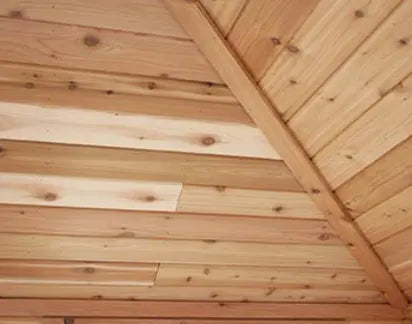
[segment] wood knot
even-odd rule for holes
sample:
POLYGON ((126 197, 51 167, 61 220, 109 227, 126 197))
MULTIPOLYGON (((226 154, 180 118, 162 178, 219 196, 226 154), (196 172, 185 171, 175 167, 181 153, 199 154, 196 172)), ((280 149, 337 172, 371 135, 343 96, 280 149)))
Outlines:
POLYGON ((97 47, 95 46, 99 45, 100 41, 96 36, 90 35, 86 35, 83 40, 83 42, 86 46, 91 47, 97 47))
POLYGON ((210 273, 210 269, 208 268, 204 268, 203 272, 206 276, 207 275, 210 273))
POLYGON ((111 95, 115 93, 114 92, 113 90, 107 90, 106 93, 107 95, 111 95))
POLYGON ((269 296, 273 294, 276 289, 277 288, 267 288, 269 289, 265 292, 265 296, 269 296))
POLYGON ((409 44, 409 40, 406 38, 401 38, 399 41, 400 46, 405 46, 409 44))
POLYGON ((272 208, 272 211, 277 212, 281 212, 284 208, 281 206, 276 206, 272 208))
POLYGON ((271 40, 272 44, 276 46, 280 45, 281 43, 280 39, 276 37, 272 37, 271 40))
POLYGON ((337 277, 337 273, 333 273, 331 276, 331 279, 335 279, 337 277))
POLYGON ((58 197, 57 194, 51 192, 47 192, 44 196, 44 199, 47 201, 55 201, 57 198, 58 197))
POLYGON ((147 87, 149 90, 152 90, 156 88, 156 83, 154 82, 148 82, 147 87))
POLYGON ((358 9, 358 10, 355 11, 355 17, 358 18, 363 18, 365 15, 363 11, 358 9))
POLYGON ((12 10, 10 11, 8 16, 11 18, 19 19, 23 18, 23 15, 21 11, 19 10, 12 10))
POLYGON ((291 85, 296 85, 297 83, 297 81, 293 79, 290 79, 289 82, 291 85))
POLYGON ((212 145, 216 143, 216 141, 213 137, 207 136, 209 137, 205 137, 201 139, 201 143, 206 146, 208 146, 212 145))
POLYGON ((319 235, 318 238, 319 240, 324 241, 329 240, 330 238, 330 234, 326 233, 323 233, 319 235))
POLYGON ((64 317, 63 319, 63 323, 66 324, 74 324, 74 318, 70 317, 64 317))
POLYGON ((216 293, 211 293, 210 296, 210 298, 214 298, 218 297, 218 294, 216 293))
POLYGON ((149 195, 145 197, 144 196, 144 200, 147 202, 152 202, 156 200, 156 199, 153 195, 149 195))
POLYGON ((78 86, 76 82, 70 81, 68 85, 68 89, 70 90, 74 90, 78 88, 78 86))
POLYGON ((205 243, 212 244, 216 243, 216 240, 212 239, 203 239, 205 240, 201 240, 205 243))
POLYGON ((226 186, 220 185, 219 185, 215 187, 218 192, 224 192, 226 190, 226 186))
POLYGON ((343 156, 349 160, 353 160, 353 156, 348 154, 347 154, 343 156))
POLYGON ((95 269, 91 267, 87 267, 83 269, 84 272, 89 274, 93 274, 95 271, 95 269))
POLYGON ((186 282, 190 282, 192 279, 191 275, 190 277, 189 275, 186 279, 186 282))
POLYGON ((300 52, 299 48, 297 46, 290 44, 287 45, 287 50, 292 53, 296 54, 300 52))
POLYGON ((312 194, 319 194, 320 192, 320 190, 316 188, 311 188, 311 190, 310 190, 312 194))
POLYGON ((25 88, 27 89, 31 89, 35 87, 34 83, 32 82, 26 82, 24 85, 25 88))

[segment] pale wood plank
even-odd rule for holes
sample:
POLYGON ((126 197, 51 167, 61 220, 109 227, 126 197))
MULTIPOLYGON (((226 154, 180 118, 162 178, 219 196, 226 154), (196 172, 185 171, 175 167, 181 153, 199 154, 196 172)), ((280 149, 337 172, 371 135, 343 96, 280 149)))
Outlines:
POLYGON ((351 214, 356 217, 369 210, 409 186, 412 182, 412 137, 410 137, 380 158, 339 187, 336 192, 348 208, 351 214))
POLYGON ((61 0, 57 3, 52 0, 8 0, 0 2, 0 15, 14 18, 45 21, 97 27, 131 31, 139 33, 153 34, 183 38, 188 37, 159 0, 118 0, 114 2, 110 0, 89 1, 85 2, 81 0, 61 0))
POLYGON ((203 286, 212 287, 255 287, 281 289, 313 289, 362 290, 377 290, 362 270, 326 269, 278 268, 250 267, 235 267, 208 265, 160 264, 159 270, 156 279, 156 286, 192 286, 199 287, 203 286))
POLYGON ((30 285, 42 287, 46 288, 47 285, 83 285, 124 286, 128 286, 132 287, 153 285, 157 273, 158 265, 146 263, 108 263, 86 262, 53 262, 25 260, 20 261, 12 260, 0 260, 0 283, 7 287, 11 287, 15 284, 30 287, 30 285))
MULTIPOLYGON (((370 33, 374 31, 399 3, 399 0, 357 0, 339 1, 321 0, 317 6, 290 42, 290 49, 286 47, 273 63, 260 83, 263 89, 282 115, 283 119, 289 120, 295 113, 345 60, 349 58, 352 53, 370 33)), ((345 79, 345 87, 352 82, 345 79)), ((321 105, 316 106, 316 117, 319 110, 321 105)), ((327 103, 329 109, 333 108, 332 103, 327 103)), ((345 106, 346 101, 338 106, 345 106)), ((334 98, 339 102, 341 98, 334 98)))
POLYGON ((221 82, 210 66, 191 41, 159 37, 140 34, 87 27, 82 27, 7 18, 0 18, 0 36, 2 43, 0 50, 0 59, 8 61, 39 64, 72 68, 82 68, 92 70, 155 76, 167 76, 171 78, 216 82, 221 82))
POLYGON ((102 317, 111 318, 115 317, 156 318, 190 318, 227 319, 294 319, 298 318, 313 319, 352 319, 375 320, 399 320, 404 318, 403 311, 384 304, 327 304, 301 303, 297 308, 295 303, 233 303, 149 301, 121 301, 89 300, 69 300, 57 299, 53 300, 37 299, 0 299, 0 316, 51 316, 102 317))
POLYGON ((356 221, 367 237, 372 244, 375 244, 411 226, 412 226, 412 181, 410 186, 394 196, 360 216, 356 221))
MULTIPOLYGON (((0 62, 0 80, 2 88, 7 87, 10 92, 13 86, 27 88, 34 90, 38 88, 47 88, 71 90, 66 92, 73 96, 73 90, 94 90, 104 93, 106 100, 110 100, 110 94, 123 94, 146 95, 152 97, 181 98, 182 99, 207 101, 209 105, 213 106, 210 102, 233 103, 237 103, 230 90, 225 85, 211 83, 169 79, 165 77, 155 77, 139 75, 120 74, 45 66, 32 64, 5 62, 0 62), (34 84, 29 86, 28 83, 34 84)), ((58 98, 63 102, 70 99, 67 94, 64 98, 58 98)), ((50 100, 58 96, 49 92, 50 100)), ((31 91, 29 96, 34 96, 36 91, 31 91)), ((202 105, 203 110, 207 108, 207 105, 202 105)), ((219 117, 217 108, 214 113, 219 117)), ((8 94, 2 92, 2 96, 8 94)), ((76 91, 77 95, 82 92, 76 91)), ((144 97, 139 97, 143 101, 144 97)), ((191 103, 185 101, 187 105, 191 103)), ((139 101, 134 104, 138 105, 139 101)), ((245 116, 249 118, 245 112, 245 116)))
POLYGON ((401 83, 380 101, 352 124, 312 159, 325 176, 332 187, 336 188, 400 143, 412 136, 412 75, 401 83))
POLYGON ((341 67, 292 118, 288 124, 311 157, 317 153, 373 105, 377 102, 392 88, 412 72, 412 57, 411 47, 404 43, 409 36, 412 28, 412 2, 403 0, 394 12, 357 50, 341 67))
POLYGON ((0 170, 4 172, 21 173, 37 173, 53 175, 136 180, 183 182, 192 184, 230 186, 240 188, 283 190, 294 192, 299 192, 303 190, 284 163, 280 161, 217 156, 154 151, 108 148, 47 143, 0 140, 0 170))
POLYGON ((278 155, 272 148, 259 129, 251 126, 233 123, 144 115, 118 111, 104 111, 86 110, 74 108, 56 108, 25 104, 0 102, 0 116, 3 120, 0 126, 0 136, 4 139, 9 139, 50 142, 55 143, 76 144, 128 148, 172 151, 254 157, 279 159, 278 155))
MULTIPOLYGON (((81 318, 76 320, 76 324, 181 324, 182 320, 166 319, 105 319, 101 318, 97 319, 81 318)), ((333 321, 331 320, 326 322, 322 320, 312 320, 308 321, 302 320, 253 320, 253 324, 343 324, 342 321, 333 321)), ((185 319, 184 322, 186 324, 251 324, 250 320, 233 320, 229 319, 223 320, 211 320, 203 319, 199 320, 193 319, 185 319)), ((394 323, 386 323, 389 324, 402 324, 393 322, 394 323)))
POLYGON ((258 87, 242 65, 237 57, 204 11, 203 7, 198 3, 167 0, 163 0, 187 32, 195 41, 198 47, 211 62, 216 70, 258 126, 263 132, 271 144, 279 151, 285 162, 325 215, 331 224, 348 244, 352 253, 380 289, 385 292, 389 302, 396 307, 403 308, 407 305, 407 301, 397 284, 369 243, 324 179, 295 138, 288 127, 284 124, 274 108, 258 87))
POLYGON ((260 80, 264 73, 275 59, 307 17, 316 6, 319 0, 305 0, 307 1, 293 0, 286 1, 280 0, 253 0, 248 3, 227 39, 242 59, 256 80, 260 80))
POLYGON ((122 238, 76 237, 75 241, 71 236, 13 234, 0 234, 0 258, 11 259, 35 259, 55 261, 59 260, 76 261, 117 262, 153 262, 176 263, 205 264, 238 265, 293 267, 315 267, 353 269, 359 269, 359 266, 344 246, 322 245, 276 244, 227 242, 206 240, 202 241, 122 238))
POLYGON ((222 33, 227 36, 243 9, 250 0, 200 0, 202 4, 216 23, 222 33))
POLYGON ((178 198, 181 191, 181 183, 118 180, 106 179, 101 178, 97 179, 88 178, 72 177, 10 173, 0 173, 0 203, 48 206, 124 209, 129 210, 146 210, 175 211, 178 198))
POLYGON ((62 319, 58 319, 32 318, 16 318, 12 317, 12 318, 1 317, 0 320, 0 324, 60 324, 62 323, 62 319))
POLYGON ((77 236, 120 237, 182 239, 215 240, 246 242, 307 244, 328 244, 337 245, 342 244, 335 233, 325 221, 272 218, 263 218, 200 214, 140 212, 69 208, 42 207, 18 205, 0 205, 0 220, 2 224, 0 232, 51 234, 77 236))
POLYGON ((376 291, 332 290, 300 289, 245 288, 229 287, 160 287, 156 286, 150 287, 134 286, 108 286, 94 285, 90 286, 82 285, 78 286, 66 284, 26 284, 0 283, 0 288, 4 297, 15 298, 75 298, 122 299, 146 300, 215 301, 285 302, 294 302, 298 303, 307 302, 330 302, 363 303, 383 303, 384 299, 381 293, 376 291))
POLYGON ((243 189, 204 186, 184 185, 178 204, 177 210, 184 212, 225 214, 263 216, 268 217, 304 218, 311 219, 323 219, 323 215, 306 193, 300 193, 276 191, 263 191, 243 189))

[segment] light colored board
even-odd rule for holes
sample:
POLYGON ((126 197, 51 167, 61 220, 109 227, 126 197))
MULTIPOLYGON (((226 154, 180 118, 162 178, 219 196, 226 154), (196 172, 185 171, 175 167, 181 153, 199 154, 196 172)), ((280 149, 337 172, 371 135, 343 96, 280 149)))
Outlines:
POLYGON ((115 2, 108 0, 90 1, 86 2, 79 0, 61 0, 57 3, 51 0, 5 0, 0 3, 0 15, 3 16, 21 19, 45 21, 77 25, 92 26, 96 27, 130 31, 138 33, 153 34, 183 38, 188 38, 159 0, 118 0, 115 2))
MULTIPOLYGON (((344 323, 353 324, 408 324, 403 321, 353 321, 345 322, 341 320, 307 320, 298 319, 294 320, 253 320, 253 324, 346 324, 344 323)), ((77 324, 179 324, 181 321, 169 319, 156 319, 152 320, 148 319, 111 319, 97 318, 80 318, 75 320, 77 324)), ((200 320, 192 319, 189 320, 185 319, 184 324, 251 324, 250 320, 208 320, 204 319, 200 320)))
POLYGON ((392 276, 388 271, 361 231, 332 191, 322 175, 318 171, 290 130, 282 121, 279 115, 242 65, 238 58, 231 49, 214 24, 208 17, 203 8, 198 2, 191 2, 164 0, 164 2, 189 35, 193 38, 200 50, 210 61, 215 69, 232 91, 242 105, 265 135, 270 143, 275 147, 292 171, 334 228, 348 245, 352 253, 375 283, 385 294, 389 302, 395 307, 404 308, 407 304, 407 300, 392 276))
POLYGON ((178 204, 177 210, 184 212, 207 213, 260 216, 269 217, 303 218, 310 219, 323 219, 323 215, 317 208, 306 193, 300 193, 276 191, 263 191, 231 188, 204 186, 184 185, 178 204))
MULTIPOLYGON (((31 64, 4 62, 0 62, 0 80, 2 88, 6 86, 22 86, 26 88, 33 86, 32 89, 40 87, 45 88, 55 88, 72 90, 67 92, 73 95, 73 90, 94 90, 104 93, 106 100, 109 100, 108 92, 111 91, 115 94, 126 94, 143 95, 153 97, 180 98, 182 99, 206 101, 212 106, 211 102, 232 103, 237 103, 237 101, 225 85, 211 83, 169 79, 165 77, 156 77, 111 73, 54 67, 31 64)), ((51 98, 58 97, 52 93, 48 93, 51 98)), ((33 91, 28 93, 34 96, 33 91)), ((204 110, 206 105, 202 105, 204 110)), ((64 102, 62 97, 60 100, 64 102)))
POLYGON ((410 264, 408 265, 392 271, 392 272, 394 276, 404 290, 406 294, 409 298, 409 300, 412 300, 412 265, 410 264))
MULTIPOLYGON (((314 95, 295 115, 288 124, 311 157, 317 153, 373 105, 393 87, 406 77, 412 70, 412 50, 408 40, 412 26, 412 2, 403 0, 392 15, 372 34, 325 84, 314 95)), ((384 0, 379 3, 389 2, 384 0)))
POLYGON ((155 151, 92 147, 46 143, 0 140, 0 170, 4 172, 23 173, 37 173, 53 175, 134 180, 164 181, 181 182, 193 184, 229 186, 240 188, 280 190, 299 192, 303 190, 289 170, 282 161, 228 157, 155 151))
POLYGON ((210 154, 217 154, 279 159, 278 155, 271 147, 259 129, 245 125, 232 123, 205 121, 167 117, 144 115, 123 112, 85 110, 74 108, 55 108, 15 103, 0 102, 0 116, 2 120, 0 126, 0 136, 4 139, 28 140, 70 144, 95 145, 101 146, 186 152, 210 154))
POLYGON ((137 264, 127 263, 107 263, 85 262, 52 262, 24 260, 23 261, 9 260, 0 260, 0 283, 7 287, 12 287, 12 285, 40 285, 44 288, 44 285, 82 285, 91 286, 98 285, 109 286, 128 286, 132 287, 153 285, 159 265, 146 263, 137 264))
POLYGON ((356 221, 367 237, 372 244, 375 244, 411 226, 412 226, 412 181, 411 185, 396 195, 378 205, 360 216, 356 221))
POLYGON ((384 304, 327 304, 301 303, 297 308, 295 303, 230 303, 196 302, 148 301, 65 300, 61 299, 48 300, 39 299, 0 299, 0 316, 48 316, 103 317, 110 318, 116 317, 155 318, 175 318, 179 319, 186 318, 231 319, 294 319, 298 318, 313 319, 320 319, 324 318, 331 319, 393 320, 401 320, 404 316, 403 311, 384 304))
POLYGON ((337 194, 348 208, 353 216, 359 216, 409 186, 412 182, 412 137, 410 137, 360 172, 337 189, 337 194))
MULTIPOLYGON (((287 48, 279 55, 265 75, 260 84, 285 120, 289 120, 293 115, 329 77, 352 53, 370 33, 374 31, 391 12, 400 1, 396 0, 359 0, 339 1, 321 0, 317 6, 295 35, 290 42, 291 50, 287 48)), ((345 79, 345 87, 352 82, 345 79)), ((316 107, 316 116, 321 107, 316 107)), ((328 103, 329 110, 333 107, 328 103)), ((346 106, 344 102, 339 107, 346 106)), ((311 119, 311 123, 317 122, 311 119)))
POLYGON ((359 270, 323 269, 279 268, 249 267, 235 267, 208 265, 199 266, 195 265, 171 264, 161 264, 156 278, 156 285, 159 286, 224 287, 255 287, 279 289, 310 289, 351 290, 376 290, 376 289, 363 271, 359 270))
POLYGON ((200 214, 166 213, 140 212, 68 208, 41 207, 18 205, 0 205, 0 232, 49 234, 79 236, 119 237, 214 240, 246 242, 274 243, 315 244, 326 244, 337 245, 342 244, 335 233, 325 221, 272 218, 264 218, 200 214))
POLYGON ((201 0, 202 5, 205 7, 209 14, 216 23, 222 33, 227 36, 233 26, 241 13, 243 9, 250 0, 201 0))
POLYGON ((47 318, 7 318, 4 317, 0 318, 0 324, 60 324, 62 323, 62 319, 51 318, 45 319, 47 318))
POLYGON ((79 286, 64 284, 53 284, 49 285, 39 284, 26 284, 0 283, 0 287, 3 297, 18 298, 70 298, 75 299, 79 298, 118 299, 151 300, 172 300, 221 301, 282 302, 330 302, 363 303, 384 303, 384 298, 380 292, 370 291, 363 291, 299 289, 294 290, 282 289, 246 288, 228 287, 224 288, 218 287, 161 287, 155 286, 151 287, 115 286, 87 286, 83 285, 79 286))
POLYGON ((314 162, 325 176, 332 188, 336 188, 341 185, 397 145, 412 136, 412 75, 395 88, 379 102, 353 123, 327 146, 313 158, 314 162))
POLYGON ((0 203, 48 206, 80 207, 95 208, 125 209, 126 210, 148 210, 171 211, 175 211, 178 198, 181 191, 181 183, 163 182, 135 181, 121 180, 64 177, 58 176, 9 173, 0 173, 0 203))
POLYGON ((291 38, 310 13, 316 6, 319 0, 307 0, 303 2, 299 0, 291 0, 287 1, 279 0, 253 0, 248 3, 227 39, 245 63, 256 80, 260 80, 264 73, 284 47, 286 46, 291 38))
POLYGON ((219 78, 191 41, 159 37, 133 33, 86 27, 82 27, 7 18, 0 18, 0 36, 2 43, 0 50, 0 59, 8 61, 39 64, 72 68, 81 68, 93 70, 155 76, 166 75, 171 78, 215 82, 219 82, 219 78))
POLYGON ((24 259, 28 258, 55 261, 53 260, 111 262, 153 262, 176 263, 205 264, 238 265, 293 267, 316 267, 354 269, 359 269, 359 265, 343 246, 283 244, 244 243, 215 241, 163 240, 127 238, 110 238, 78 237, 74 240, 71 236, 39 235, 10 234, 0 234, 0 258, 11 259, 24 259))

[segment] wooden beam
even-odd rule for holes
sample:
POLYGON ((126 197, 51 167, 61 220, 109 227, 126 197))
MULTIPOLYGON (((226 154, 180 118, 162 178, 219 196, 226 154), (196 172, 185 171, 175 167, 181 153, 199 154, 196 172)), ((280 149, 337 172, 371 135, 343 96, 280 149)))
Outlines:
POLYGON ((393 320, 402 319, 404 315, 401 310, 382 304, 317 304, 303 303, 298 306, 294 303, 256 303, 232 302, 228 303, 206 302, 181 302, 159 301, 126 301, 104 300, 24 299, 0 299, 0 316, 62 316, 85 317, 102 317, 111 318, 115 317, 152 318, 180 318, 237 319, 294 319, 298 318, 313 319, 326 319, 393 320))
POLYGON ((407 305, 407 300, 392 276, 378 256, 341 202, 333 192, 324 178, 314 165, 300 144, 295 138, 288 127, 284 124, 280 116, 258 86, 214 24, 199 1, 187 1, 163 0, 166 5, 181 25, 192 38, 223 80, 229 87, 259 128, 263 131, 269 141, 277 151, 328 220, 346 243, 348 247, 375 283, 377 287, 383 291, 392 305, 404 309, 407 305))

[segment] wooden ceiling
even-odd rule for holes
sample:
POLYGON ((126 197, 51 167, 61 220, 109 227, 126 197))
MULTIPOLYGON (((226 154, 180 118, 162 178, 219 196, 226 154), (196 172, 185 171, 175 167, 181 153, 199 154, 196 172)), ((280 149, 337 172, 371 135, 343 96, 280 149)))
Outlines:
POLYGON ((311 324, 369 321, 396 324, 411 316, 405 309, 412 296, 412 0, 100 0, 2 0, 0 10, 0 324, 224 324, 311 324))

